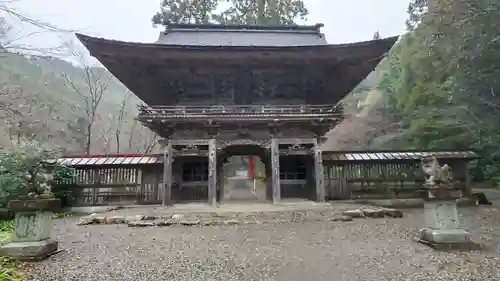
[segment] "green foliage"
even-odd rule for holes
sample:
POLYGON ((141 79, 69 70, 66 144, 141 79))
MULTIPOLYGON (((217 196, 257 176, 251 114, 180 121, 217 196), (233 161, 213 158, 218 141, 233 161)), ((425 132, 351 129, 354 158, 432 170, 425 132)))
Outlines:
POLYGON ((194 23, 199 24, 212 22, 215 16, 214 12, 218 7, 220 0, 207 0, 209 1, 201 0, 161 0, 161 9, 153 16, 152 21, 154 25, 166 25, 169 23, 194 23))
POLYGON ((14 154, 0 154, 0 208, 6 208, 9 201, 13 200, 22 196, 27 195, 26 183, 24 180, 24 176, 22 159, 18 155, 14 154))
POLYGON ((4 257, 0 257, 0 281, 22 281, 26 280, 23 275, 19 273, 20 271, 16 262, 8 258, 4 257))
MULTIPOLYGON (((19 274, 18 264, 14 261, 8 258, 4 257, 0 257, 0 281, 21 281, 25 280, 21 274, 19 274)), ((3 243, 8 243, 15 229, 14 221, 0 221, 0 245, 5 244, 3 243)))
POLYGON ((215 18, 217 22, 228 24, 278 24, 287 25, 296 23, 296 19, 305 20, 309 13, 303 1, 291 0, 274 0, 275 6, 272 5, 273 1, 259 0, 227 0, 232 5, 215 18))
POLYGON ((409 17, 406 22, 407 28, 409 30, 414 30, 418 24, 420 24, 422 18, 427 8, 428 2, 428 0, 412 0, 409 5, 407 11, 409 15, 409 17))
POLYGON ((411 32, 405 35, 390 53, 388 64, 382 65, 377 71, 382 73, 378 88, 384 92, 389 105, 385 110, 386 114, 401 131, 400 138, 404 140, 407 148, 422 149, 473 149, 480 153, 483 158, 475 162, 472 170, 474 179, 500 181, 500 129, 497 124, 500 117, 500 79, 500 27, 500 1, 483 1, 475 0, 466 2, 447 0, 436 2, 431 13, 425 13, 427 1, 415 0, 410 5, 408 27, 411 32))
POLYGON ((62 207, 70 206, 73 202, 73 191, 75 186, 74 183, 74 177, 75 173, 74 168, 63 165, 57 165, 54 170, 54 178, 51 184, 53 193, 55 197, 60 199, 62 207))
POLYGON ((57 212, 59 213, 54 213, 53 219, 61 219, 66 218, 72 215, 70 214, 72 213, 61 212, 57 212))
MULTIPOLYGON (((43 150, 36 153, 35 148, 27 149, 20 152, 4 153, 0 154, 0 208, 6 208, 11 200, 27 196, 29 192, 39 188, 40 183, 36 181, 39 171, 41 163, 54 158, 53 154, 43 150)), ((53 172, 52 178, 48 180, 48 184, 52 185, 52 191, 56 197, 61 199, 64 203, 68 203, 70 198, 74 172, 73 169, 56 163, 53 172)))
POLYGON ((276 0, 272 1, 266 0, 211 0, 207 1, 203 0, 162 0, 160 10, 152 18, 153 25, 167 25, 170 23, 194 23, 198 24, 211 23, 238 24, 294 24, 297 19, 305 20, 309 12, 302 0, 276 0), (226 7, 228 3, 230 5, 225 9, 220 11, 221 6, 226 7))
POLYGON ((8 243, 15 229, 15 224, 13 220, 8 220, 10 221, 0 221, 0 245, 6 243, 8 243))

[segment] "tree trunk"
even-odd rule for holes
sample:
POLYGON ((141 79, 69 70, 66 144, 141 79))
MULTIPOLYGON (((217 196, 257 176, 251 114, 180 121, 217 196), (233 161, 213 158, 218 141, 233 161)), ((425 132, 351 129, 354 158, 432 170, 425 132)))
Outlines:
POLYGON ((91 148, 91 142, 92 132, 91 134, 92 128, 92 124, 89 124, 87 127, 86 139, 85 146, 85 154, 88 155, 90 154, 91 148))
POLYGON ((258 0, 258 7, 257 24, 266 24, 265 19, 265 1, 267 0, 258 0))
POLYGON ((270 16, 270 22, 269 24, 273 25, 277 25, 279 20, 277 8, 277 1, 279 0, 270 0, 268 1, 268 5, 270 16))
POLYGON ((116 141, 116 153, 119 154, 120 152, 120 133, 117 131, 115 135, 116 141))

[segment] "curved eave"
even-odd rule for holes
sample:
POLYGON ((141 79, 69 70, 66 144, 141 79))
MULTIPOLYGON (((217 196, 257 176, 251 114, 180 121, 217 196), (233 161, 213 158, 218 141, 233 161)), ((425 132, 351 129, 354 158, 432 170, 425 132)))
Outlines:
MULTIPOLYGON (((285 72, 288 66, 311 69, 321 72, 321 79, 325 84, 324 100, 316 100, 315 104, 335 104, 343 98, 364 79, 377 66, 379 62, 398 40, 397 36, 384 39, 349 44, 305 46, 194 46, 135 43, 101 39, 78 34, 76 35, 94 57, 98 59, 111 73, 148 105, 167 105, 172 103, 172 97, 164 91, 162 84, 169 72, 191 67, 209 69, 228 66, 237 68, 242 66, 271 67, 282 67, 285 72)), ((303 75, 317 75, 308 71, 303 75)))
POLYGON ((384 55, 394 44, 397 40, 398 36, 382 39, 355 43, 332 45, 302 46, 208 46, 186 45, 170 45, 151 43, 135 43, 111 40, 92 37, 80 34, 76 34, 77 37, 90 52, 93 57, 99 58, 109 56, 119 58, 154 60, 174 60, 178 61, 185 60, 211 60, 224 61, 256 59, 272 60, 273 59, 298 61, 313 60, 323 61, 326 60, 342 60, 351 58, 362 57, 366 59, 372 58, 374 59, 384 55))

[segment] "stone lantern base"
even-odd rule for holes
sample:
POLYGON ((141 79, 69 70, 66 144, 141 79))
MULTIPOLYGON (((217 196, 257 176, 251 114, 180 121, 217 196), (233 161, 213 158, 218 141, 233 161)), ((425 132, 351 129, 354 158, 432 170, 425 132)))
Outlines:
POLYGON ((57 252, 58 250, 58 242, 49 238, 53 227, 53 212, 60 208, 60 199, 36 199, 34 200, 15 200, 10 202, 9 206, 16 214, 15 222, 16 224, 11 243, 0 247, 0 256, 6 256, 18 260, 38 260, 43 259, 57 252))
POLYGON ((467 230, 460 228, 460 224, 457 205, 457 199, 462 197, 461 191, 448 186, 441 186, 437 188, 422 191, 424 202, 424 214, 426 227, 420 230, 419 236, 416 240, 421 243, 438 250, 472 250, 481 249, 481 245, 476 243, 471 240, 471 235, 467 230))

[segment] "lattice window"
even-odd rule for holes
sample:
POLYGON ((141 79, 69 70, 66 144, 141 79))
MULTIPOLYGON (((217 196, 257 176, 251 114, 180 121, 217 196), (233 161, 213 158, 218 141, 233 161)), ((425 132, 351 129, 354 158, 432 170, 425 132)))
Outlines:
POLYGON ((208 181, 208 164, 206 163, 185 163, 183 166, 183 181, 185 182, 204 181, 208 181))
POLYGON ((292 157, 287 157, 280 160, 280 179, 285 180, 305 180, 307 176, 306 175, 307 170, 304 159, 292 157))

